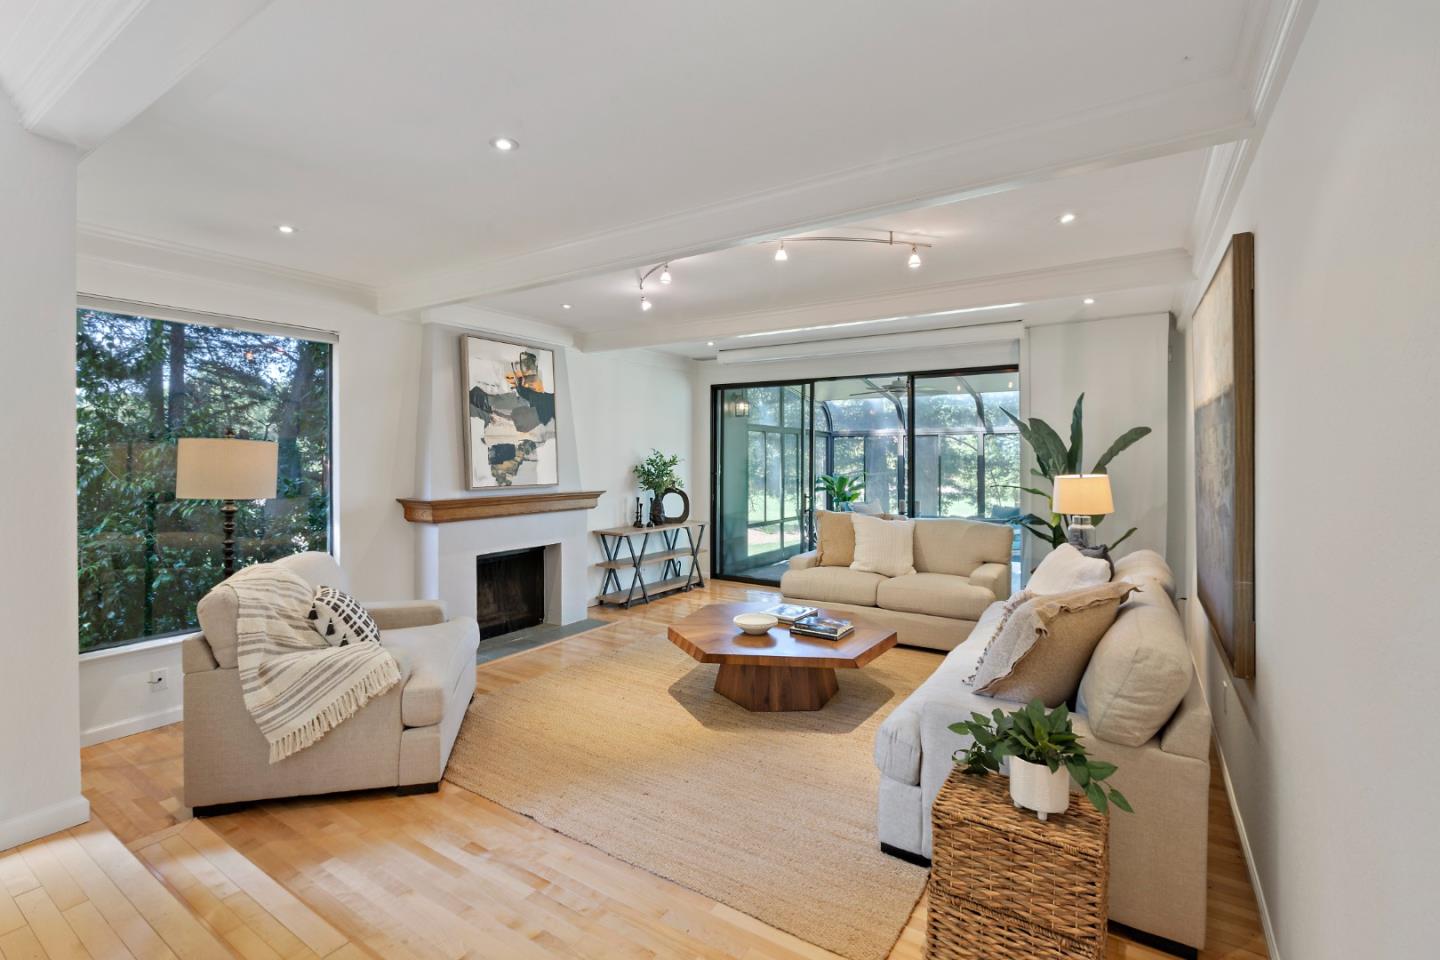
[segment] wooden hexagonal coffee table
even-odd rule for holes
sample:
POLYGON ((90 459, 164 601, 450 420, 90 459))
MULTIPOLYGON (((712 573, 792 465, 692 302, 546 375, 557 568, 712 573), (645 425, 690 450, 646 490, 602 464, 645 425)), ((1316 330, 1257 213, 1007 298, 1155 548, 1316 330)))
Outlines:
POLYGON ((835 669, 857 669, 866 665, 898 642, 895 631, 850 613, 830 615, 822 607, 820 613, 851 620, 856 630, 838 641, 792 635, 783 624, 773 628, 765 635, 747 635, 731 622, 738 613, 765 611, 774 603, 725 603, 706 606, 669 626, 669 639, 700 662, 719 664, 714 690, 751 711, 811 711, 820 709, 839 690, 835 669))

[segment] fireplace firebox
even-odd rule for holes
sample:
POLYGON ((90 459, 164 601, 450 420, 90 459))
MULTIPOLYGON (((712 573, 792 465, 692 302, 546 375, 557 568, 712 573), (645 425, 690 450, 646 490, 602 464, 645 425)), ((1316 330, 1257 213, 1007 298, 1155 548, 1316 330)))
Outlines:
POLYGON ((476 557, 476 598, 477 620, 482 641, 544 623, 545 551, 544 546, 484 555, 476 557))

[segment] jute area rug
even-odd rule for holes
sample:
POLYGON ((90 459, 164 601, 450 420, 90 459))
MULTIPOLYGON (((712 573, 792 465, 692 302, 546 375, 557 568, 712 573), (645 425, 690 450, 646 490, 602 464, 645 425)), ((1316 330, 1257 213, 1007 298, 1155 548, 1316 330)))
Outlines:
POLYGON ((716 666, 699 664, 659 636, 475 699, 463 723, 445 778, 564 834, 853 960, 880 960, 888 954, 924 888, 928 871, 881 854, 875 829, 878 779, 871 757, 876 726, 939 664, 938 654, 893 648, 863 670, 839 670, 840 691, 821 712, 752 714, 712 691, 716 666))

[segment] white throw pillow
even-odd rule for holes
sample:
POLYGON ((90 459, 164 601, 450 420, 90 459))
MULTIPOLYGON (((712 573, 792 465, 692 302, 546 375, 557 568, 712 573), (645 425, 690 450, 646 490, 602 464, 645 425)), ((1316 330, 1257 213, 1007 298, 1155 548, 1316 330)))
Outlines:
POLYGON ((1105 584, 1111 581, 1111 569, 1109 561, 1101 557, 1087 557, 1071 544, 1067 543, 1057 548, 1043 559, 1028 581, 1026 589, 1034 595, 1047 595, 1064 593, 1105 584))
POLYGON ((913 562, 913 538, 915 523, 911 520, 888 520, 857 514, 853 516, 855 538, 854 561, 850 564, 851 569, 894 577, 909 575, 916 573, 913 562))

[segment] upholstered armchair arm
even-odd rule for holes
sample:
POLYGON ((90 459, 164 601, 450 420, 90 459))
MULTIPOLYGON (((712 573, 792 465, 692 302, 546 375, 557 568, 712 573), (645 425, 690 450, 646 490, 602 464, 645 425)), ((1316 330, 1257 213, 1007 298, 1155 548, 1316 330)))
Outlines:
POLYGON ((413 600, 411 601, 391 601, 367 602, 362 605, 372 615, 381 631, 433 625, 445 622, 447 618, 447 611, 444 602, 439 600, 413 600))
POLYGON ((970 574, 969 579, 972 584, 990 590, 999 601, 1009 597, 1011 590, 1011 566, 1007 563, 987 562, 979 566, 970 574))
POLYGON ((811 568, 817 565, 818 559, 818 551, 810 551, 789 557, 788 566, 790 570, 802 570, 811 568))

